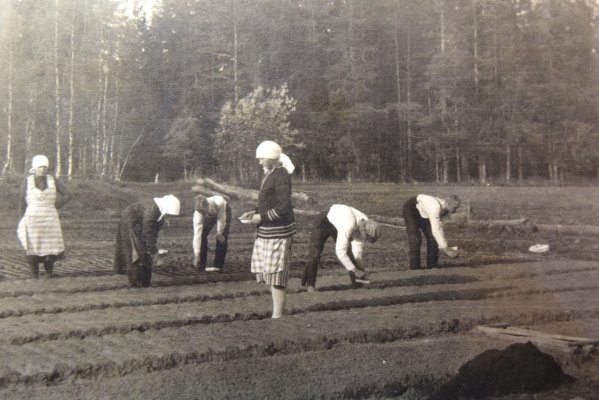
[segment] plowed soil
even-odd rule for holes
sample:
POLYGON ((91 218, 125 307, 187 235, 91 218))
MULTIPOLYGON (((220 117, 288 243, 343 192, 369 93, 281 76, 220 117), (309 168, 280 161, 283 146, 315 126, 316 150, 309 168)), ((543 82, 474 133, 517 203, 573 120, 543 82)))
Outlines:
MULTIPOLYGON (((56 278, 30 279, 14 230, 16 222, 7 215, 0 233, 0 399, 248 399, 426 399, 455 374, 461 365, 487 349, 502 349, 514 341, 481 334, 475 326, 500 323, 557 334, 599 338, 599 266, 595 237, 549 235, 500 231, 461 224, 448 224, 446 234, 463 252, 454 261, 441 256, 441 265, 435 269, 408 270, 405 230, 384 225, 381 240, 366 249, 364 262, 372 284, 355 289, 334 255, 332 241, 327 244, 314 294, 302 290, 299 278, 306 261, 310 218, 298 216, 299 231, 295 238, 286 314, 281 320, 270 320, 271 300, 268 288, 257 284, 248 270, 254 234, 250 226, 233 223, 225 269, 219 273, 198 272, 191 267, 191 217, 173 218, 160 234, 160 247, 170 251, 154 271, 151 288, 130 289, 124 276, 111 274, 115 220, 107 215, 97 217, 67 216, 62 219, 68 256, 56 266, 56 278), (538 256, 527 251, 531 243, 550 242, 552 251, 538 256)), ((577 352, 538 347, 556 358, 566 373, 576 378, 576 383, 540 394, 506 395, 503 399, 599 399, 599 365, 596 352, 588 346, 577 352)), ((244 205, 233 203, 235 216, 245 210, 244 205)))

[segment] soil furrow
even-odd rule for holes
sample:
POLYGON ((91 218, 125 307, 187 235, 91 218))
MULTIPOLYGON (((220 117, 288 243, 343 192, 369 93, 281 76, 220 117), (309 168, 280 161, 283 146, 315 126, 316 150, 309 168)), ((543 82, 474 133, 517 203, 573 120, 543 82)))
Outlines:
POLYGON ((416 325, 395 319, 383 324, 372 325, 372 319, 365 318, 350 332, 323 326, 332 319, 347 317, 337 313, 328 313, 326 320, 321 318, 313 320, 309 325, 301 325, 303 321, 289 317, 286 322, 299 330, 292 338, 284 332, 272 332, 267 325, 279 322, 263 321, 219 327, 220 337, 215 344, 215 326, 191 329, 194 338, 203 331, 202 339, 209 336, 210 340, 198 340, 180 341, 182 331, 175 328, 162 332, 142 332, 125 335, 118 342, 112 341, 111 357, 97 352, 108 345, 103 338, 88 338, 78 343, 78 347, 87 357, 79 363, 73 356, 71 341, 50 342, 33 347, 25 345, 20 347, 20 360, 12 365, 3 359, 1 370, 7 372, 0 378, 0 382, 30 384, 34 382, 59 383, 69 377, 86 378, 102 376, 122 376, 139 370, 148 371, 166 370, 182 365, 190 365, 211 361, 219 361, 326 350, 348 343, 382 343, 434 336, 440 334, 465 332, 477 325, 506 321, 514 325, 524 325, 547 321, 571 319, 573 314, 561 311, 535 311, 523 313, 516 310, 506 316, 477 314, 461 320, 451 318, 451 313, 437 309, 432 311, 428 322, 416 325), (157 345, 165 339, 174 344, 169 347, 157 345), (266 341, 263 336, 264 328, 271 334, 266 341), (130 352, 116 352, 121 348, 127 348, 130 352))

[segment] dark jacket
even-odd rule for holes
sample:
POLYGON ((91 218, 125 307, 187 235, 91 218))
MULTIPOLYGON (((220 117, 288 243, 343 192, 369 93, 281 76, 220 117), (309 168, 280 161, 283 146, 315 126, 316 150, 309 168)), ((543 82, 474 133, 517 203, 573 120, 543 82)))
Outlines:
POLYGON ((157 204, 152 200, 139 201, 129 206, 122 211, 121 216, 121 224, 126 226, 135 238, 136 249, 140 256, 147 253, 154 255, 158 252, 157 243, 159 232, 165 220, 157 221, 161 214, 157 204))
POLYGON ((283 167, 279 166, 274 169, 271 173, 264 178, 259 192, 257 212, 261 215, 261 222, 258 226, 258 237, 265 238, 283 238, 288 237, 296 233, 293 209, 291 198, 291 180, 289 175, 283 167))
POLYGON ((117 229, 114 264, 115 273, 123 274, 127 273, 131 285, 143 287, 150 285, 153 261, 151 255, 158 252, 157 243, 159 232, 163 224, 163 220, 157 221, 160 216, 160 211, 154 200, 145 200, 134 203, 123 210, 117 229))

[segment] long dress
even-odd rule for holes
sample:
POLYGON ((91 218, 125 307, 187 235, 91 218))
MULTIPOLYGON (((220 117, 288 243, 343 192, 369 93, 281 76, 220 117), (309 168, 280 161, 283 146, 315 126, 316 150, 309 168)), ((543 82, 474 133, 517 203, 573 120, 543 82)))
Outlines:
POLYGON ((47 176, 47 187, 43 190, 38 189, 35 184, 35 179, 33 175, 27 177, 25 200, 27 205, 25 212, 18 225, 17 232, 19 240, 26 252, 27 256, 47 257, 48 256, 59 256, 63 254, 65 249, 59 217, 55 204, 56 204, 57 195, 56 184, 53 176, 47 176))
POLYGON ((145 200, 134 203, 122 211, 120 221, 117 228, 114 264, 114 269, 116 273, 128 275, 132 287, 145 287, 150 285, 152 270, 152 255, 157 253, 157 243, 159 232, 163 224, 163 220, 159 221, 160 211, 154 200, 145 200))

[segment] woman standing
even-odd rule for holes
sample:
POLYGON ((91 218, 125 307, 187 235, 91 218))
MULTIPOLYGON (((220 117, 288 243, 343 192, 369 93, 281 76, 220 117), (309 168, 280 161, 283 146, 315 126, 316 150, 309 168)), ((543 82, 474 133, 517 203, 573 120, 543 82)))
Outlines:
POLYGON ((291 182, 290 175, 294 169, 293 165, 277 143, 270 141, 264 141, 256 148, 256 157, 263 168, 264 176, 259 193, 257 209, 244 213, 240 218, 240 222, 257 224, 257 235, 254 245, 251 263, 251 272, 256 273, 257 281, 269 285, 271 289, 273 304, 272 318, 279 318, 283 315, 286 295, 285 291, 289 275, 289 264, 291 255, 292 237, 296 232, 294 216, 291 198, 291 182))
POLYGON ((39 264, 43 263, 47 276, 52 277, 55 260, 63 257, 65 249, 59 217, 57 210, 70 200, 70 196, 66 188, 61 181, 48 173, 49 161, 45 155, 35 155, 32 160, 32 166, 23 186, 19 200, 19 213, 20 221, 17 229, 18 237, 26 253, 26 258, 33 278, 39 278, 39 264))
POLYGON ((132 287, 146 287, 150 285, 153 262, 152 256, 158 253, 157 242, 160 230, 167 215, 179 215, 180 207, 180 202, 178 198, 172 195, 168 195, 161 198, 155 198, 151 200, 144 200, 134 203, 123 210, 121 214, 121 218, 117 229, 114 268, 115 272, 119 274, 127 274, 132 287))

